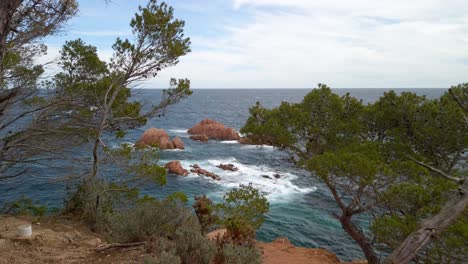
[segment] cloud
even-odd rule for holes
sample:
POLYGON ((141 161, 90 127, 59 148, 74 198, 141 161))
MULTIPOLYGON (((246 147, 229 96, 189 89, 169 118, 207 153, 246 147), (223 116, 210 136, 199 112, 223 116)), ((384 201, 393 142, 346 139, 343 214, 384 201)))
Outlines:
MULTIPOLYGON (((221 88, 295 87, 299 88, 314 87, 318 82, 326 83, 334 87, 447 87, 452 84, 466 81, 468 66, 459 59, 468 57, 468 35, 467 16, 468 6, 461 1, 424 0, 402 1, 381 1, 359 0, 355 1, 263 0, 233 0, 233 8, 239 12, 249 12, 249 19, 224 24, 224 35, 208 38, 194 38, 193 43, 200 47, 181 61, 180 65, 162 74, 186 75, 192 78, 194 87, 221 88)), ((149 84, 160 85, 158 80, 149 84)))
MULTIPOLYGON (((182 78, 187 77, 191 79, 193 87, 200 88, 311 88, 320 82, 335 87, 357 87, 361 88, 374 87, 392 88, 401 87, 445 87, 466 81, 468 50, 468 6, 464 0, 352 0, 231 0, 226 8, 225 1, 221 12, 217 13, 220 2, 214 0, 210 2, 200 1, 195 5, 185 2, 178 7, 174 1, 176 11, 185 10, 192 15, 182 16, 191 30, 186 32, 192 41, 192 53, 182 58, 177 66, 162 71, 159 77, 145 82, 143 87, 166 88, 170 77, 182 78), (190 27, 191 22, 196 28, 190 27)), ((110 30, 97 31, 73 32, 93 37, 127 33, 110 30)), ((110 58, 111 51, 98 47, 103 58, 110 58)))

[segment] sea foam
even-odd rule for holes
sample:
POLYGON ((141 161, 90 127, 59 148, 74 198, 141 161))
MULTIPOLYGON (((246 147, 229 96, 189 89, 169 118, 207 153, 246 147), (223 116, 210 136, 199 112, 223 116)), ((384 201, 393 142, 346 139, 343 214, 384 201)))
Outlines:
MULTIPOLYGON (((209 195, 221 196, 230 189, 238 187, 241 184, 247 185, 250 183, 264 194, 265 194, 269 201, 277 203, 287 202, 298 195, 306 194, 315 191, 316 187, 299 187, 294 183, 298 176, 288 172, 262 165, 259 166, 243 164, 239 162, 233 157, 225 159, 210 159, 205 161, 187 160, 181 160, 181 164, 184 168, 189 170, 191 164, 198 164, 201 168, 219 175, 222 180, 216 181, 207 177, 200 176, 202 180, 210 181, 223 187, 223 192, 217 191, 209 195), (216 167, 218 164, 232 164, 238 168, 238 171, 226 171, 216 167), (279 174, 280 178, 276 179, 273 174, 279 174), (262 176, 268 176, 271 178, 266 178, 262 176)), ((192 173, 186 179, 195 178, 200 177, 192 173)))

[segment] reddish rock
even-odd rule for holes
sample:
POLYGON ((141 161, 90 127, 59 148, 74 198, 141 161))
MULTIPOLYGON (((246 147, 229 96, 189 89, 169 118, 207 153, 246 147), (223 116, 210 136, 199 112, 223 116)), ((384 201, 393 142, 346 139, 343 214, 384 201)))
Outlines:
POLYGON ((182 141, 179 137, 173 138, 175 139, 171 141, 169 136, 165 130, 161 129, 154 128, 150 128, 144 132, 140 139, 135 145, 135 146, 139 148, 150 147, 157 147, 162 150, 167 149, 184 149, 184 145, 182 141))
POLYGON ((172 173, 183 176, 187 176, 189 172, 185 169, 182 166, 180 162, 181 161, 175 160, 177 161, 172 161, 167 163, 164 167, 168 170, 169 173, 172 173))
POLYGON ((203 134, 211 138, 221 140, 239 140, 239 135, 233 128, 227 127, 221 123, 214 120, 209 119, 205 119, 188 130, 188 133, 193 134, 203 134))
POLYGON ((248 145, 253 143, 248 139, 249 138, 244 137, 240 137, 239 139, 239 143, 241 144, 248 145))
POLYGON ((238 171, 239 169, 232 164, 219 164, 217 167, 224 170, 234 171, 238 171))
POLYGON ((207 177, 209 177, 215 180, 221 180, 221 177, 211 172, 209 172, 201 168, 196 164, 190 166, 193 168, 190 171, 199 175, 203 175, 207 177))
POLYGON ((172 141, 173 145, 174 143, 174 148, 179 149, 184 149, 184 144, 182 140, 181 141, 180 137, 176 136, 172 141))
POLYGON ((190 136, 190 139, 203 142, 208 142, 209 140, 208 136, 204 134, 200 134, 202 135, 196 135, 190 136))

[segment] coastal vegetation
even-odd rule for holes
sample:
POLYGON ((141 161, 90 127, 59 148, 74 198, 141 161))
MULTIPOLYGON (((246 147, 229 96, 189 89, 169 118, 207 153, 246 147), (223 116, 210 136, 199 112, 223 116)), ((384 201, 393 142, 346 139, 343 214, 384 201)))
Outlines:
POLYGON ((439 98, 431 100, 408 92, 397 93, 393 91, 386 92, 378 101, 367 105, 349 95, 339 96, 325 85, 319 84, 318 88, 313 90, 299 103, 283 102, 278 108, 266 109, 259 102, 250 109, 250 117, 241 131, 252 143, 273 145, 286 152, 295 164, 309 171, 330 191, 337 207, 334 215, 340 222, 343 228, 360 247, 369 263, 378 263, 382 260, 379 254, 392 253, 385 259, 385 263, 407 263, 411 261, 426 263, 461 263, 466 259, 468 238, 466 231, 468 226, 465 209, 468 203, 466 173, 466 150, 468 142, 467 121, 468 84, 461 84, 452 88, 439 98), (358 226, 354 220, 359 216, 367 217, 369 226, 358 226))
MULTIPOLYGON (((112 46, 113 54, 109 62, 99 58, 97 48, 80 39, 66 41, 60 51, 57 74, 44 77, 45 66, 38 63, 37 58, 47 52, 47 47, 41 42, 44 38, 58 33, 79 10, 77 0, 1 0, 0 9, 0 182, 36 176, 33 167, 50 168, 64 167, 55 180, 66 181, 70 188, 63 207, 53 213, 85 223, 89 229, 103 236, 111 244, 99 252, 114 247, 144 246, 148 255, 144 263, 261 263, 262 255, 255 240, 255 233, 263 224, 270 205, 265 195, 251 184, 242 185, 227 192, 219 203, 204 196, 195 197, 193 205, 183 192, 175 192, 161 199, 142 194, 141 187, 153 184, 162 186, 167 183, 167 168, 158 164, 161 145, 140 142, 142 147, 134 147, 127 143, 115 145, 130 130, 144 126, 151 119, 163 116, 168 108, 191 95, 189 79, 172 79, 158 102, 149 104, 134 97, 138 84, 147 79, 155 77, 163 70, 177 65, 180 58, 190 53, 190 39, 184 35, 185 22, 174 17, 174 9, 165 3, 152 0, 140 8, 130 22, 131 36, 127 39, 117 38, 112 46), (208 232, 221 228, 226 230, 212 239, 207 237, 208 232)), ((250 116, 242 130, 242 139, 234 129, 207 118, 189 130, 195 140, 206 141, 210 139, 241 140, 245 143, 272 145, 287 153, 295 165, 308 171, 328 189, 336 204, 335 216, 347 234, 358 244, 369 263, 462 263, 468 256, 467 193, 466 169, 468 84, 461 84, 452 88, 439 98, 431 99, 411 93, 389 91, 374 103, 366 104, 348 94, 340 97, 325 85, 320 84, 299 103, 283 102, 278 108, 268 109, 258 103, 250 109, 250 116), (368 226, 357 225, 355 219, 367 219, 368 226)), ((38 221, 51 211, 26 196, 1 206, 5 214, 30 214, 38 221)), ((219 181, 221 177, 193 165, 191 171, 219 181)), ((164 148, 182 148, 179 138, 169 142, 164 148)), ((232 171, 239 170, 232 164, 218 164, 220 169, 232 171)), ((165 131, 154 129, 147 134, 168 136, 165 131)), ((176 162, 185 174, 189 173, 176 162)))
MULTIPOLYGON (((205 236, 208 227, 199 225, 204 221, 197 218, 188 208, 185 194, 177 192, 162 200, 140 194, 138 188, 148 183, 162 185, 166 183, 166 169, 158 164, 157 146, 145 149, 135 149, 127 144, 110 147, 109 141, 124 137, 127 130, 145 125, 148 119, 163 115, 168 107, 191 95, 189 79, 171 79, 168 89, 164 90, 159 103, 150 106, 132 99, 135 86, 146 79, 157 76, 159 72, 178 63, 180 57, 190 52, 190 39, 184 36, 184 21, 174 18, 174 9, 163 2, 150 0, 146 6, 141 7, 130 22, 132 37, 128 39, 117 38, 113 46, 113 57, 107 62, 100 59, 96 48, 80 39, 67 41, 61 50, 58 62, 59 72, 49 79, 40 79, 45 67, 34 62, 36 57, 46 52, 46 46, 40 44, 40 40, 59 31, 69 19, 77 13, 78 5, 75 0, 8 0, 0 2, 0 116, 0 140, 2 148, 0 156, 0 181, 23 177, 34 177, 30 169, 33 164, 49 167, 59 164, 70 165, 63 177, 72 187, 61 214, 69 215, 87 223, 92 230, 106 236, 107 240, 121 246, 144 245, 151 256, 145 262, 152 263, 260 263, 260 254, 252 242, 255 232, 263 221, 263 216, 268 210, 266 199, 251 186, 243 186, 228 193, 224 203, 216 205, 216 226, 227 228, 228 232, 215 242, 205 236)), ((41 216, 46 212, 44 207, 34 206, 32 201, 25 198, 6 207, 5 213, 30 213, 41 216)))

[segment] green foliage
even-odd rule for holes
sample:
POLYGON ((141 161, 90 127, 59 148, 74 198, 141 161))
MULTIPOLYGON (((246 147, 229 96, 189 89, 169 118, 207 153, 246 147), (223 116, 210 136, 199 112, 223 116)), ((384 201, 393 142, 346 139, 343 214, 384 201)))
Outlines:
POLYGON ((25 196, 21 196, 20 198, 15 201, 9 203, 5 205, 3 209, 1 211, 6 214, 19 215, 28 215, 36 217, 39 219, 43 217, 47 212, 47 207, 43 205, 38 205, 33 202, 30 198, 26 198, 25 196))
POLYGON ((254 188, 252 184, 246 185, 241 184, 239 188, 235 188, 224 195, 223 203, 219 204, 217 208, 221 211, 223 221, 234 223, 241 222, 252 227, 254 229, 260 228, 264 221, 264 215, 269 211, 269 204, 266 198, 260 193, 258 189, 254 188))
POLYGON ((181 258, 181 263, 186 264, 211 264, 211 261, 216 251, 216 247, 214 243, 201 233, 200 226, 196 224, 192 225, 186 225, 178 229, 175 233, 175 240, 176 254, 181 258))
MULTIPOLYGON (((251 142, 269 144, 286 151, 297 164, 307 169, 327 186, 341 210, 340 221, 346 221, 347 226, 353 226, 351 219, 355 214, 370 213, 373 217, 371 224, 372 238, 392 249, 399 245, 407 235, 414 231, 422 221, 438 212, 457 185, 417 164, 413 160, 421 161, 444 172, 461 178, 465 177, 466 158, 464 154, 468 144, 468 135, 465 117, 468 94, 468 84, 462 84, 451 88, 451 93, 447 92, 438 99, 431 99, 408 92, 398 94, 393 91, 386 92, 377 102, 366 105, 349 95, 339 96, 333 93, 327 86, 319 84, 318 88, 307 94, 302 102, 294 104, 283 102, 278 108, 266 109, 258 103, 250 109, 250 116, 241 131, 251 142)), ((448 249, 443 257, 440 242, 446 246, 453 246, 452 250, 459 252, 461 244, 451 243, 442 238, 435 240, 421 255, 426 256, 425 261, 431 261, 428 256, 436 256, 440 260, 449 258, 450 254, 448 249)), ((365 238, 364 233, 358 234, 355 239, 361 243, 365 238)), ((466 221, 459 224, 466 227, 466 221)))
POLYGON ((152 258, 146 258, 144 263, 147 264, 181 264, 180 258, 172 252, 162 252, 158 257, 156 260, 152 258))
POLYGON ((230 244, 225 244, 222 249, 222 255, 221 259, 217 259, 216 263, 237 264, 262 264, 262 256, 260 250, 254 247, 249 247, 230 244))
POLYGON ((166 197, 166 200, 175 202, 178 201, 183 203, 187 203, 188 202, 188 198, 186 194, 182 192, 174 192, 172 193, 166 197))
POLYGON ((145 200, 131 205, 126 208, 120 209, 114 206, 114 210, 108 210, 99 215, 97 221, 97 230, 104 231, 109 240, 114 242, 125 243, 144 241, 154 237, 164 237, 173 236, 178 229, 185 225, 193 223, 193 217, 187 209, 182 207, 176 203, 169 201, 145 200))
POLYGON ((216 214, 215 209, 216 211, 216 206, 210 199, 205 196, 207 195, 202 195, 204 196, 195 197, 195 202, 193 205, 193 207, 198 218, 202 229, 202 233, 206 233, 209 229, 211 227, 218 221, 218 217, 216 214))

